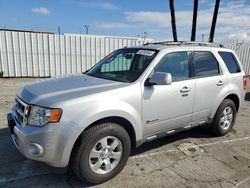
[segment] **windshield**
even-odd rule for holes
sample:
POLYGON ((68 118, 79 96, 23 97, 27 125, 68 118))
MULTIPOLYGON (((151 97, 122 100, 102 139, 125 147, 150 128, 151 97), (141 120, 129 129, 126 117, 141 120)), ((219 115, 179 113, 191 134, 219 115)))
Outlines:
POLYGON ((122 49, 115 51, 110 54, 107 56, 97 64, 90 70, 88 71, 87 75, 88 75, 105 79, 118 81, 130 83, 138 79, 154 58, 158 52, 158 51, 154 50, 140 49, 122 49))

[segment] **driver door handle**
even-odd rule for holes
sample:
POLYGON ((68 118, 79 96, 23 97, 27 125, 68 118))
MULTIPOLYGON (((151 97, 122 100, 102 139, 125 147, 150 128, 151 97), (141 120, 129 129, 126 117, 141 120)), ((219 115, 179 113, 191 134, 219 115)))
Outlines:
POLYGON ((225 83, 224 82, 220 80, 219 82, 218 80, 217 86, 221 86, 225 83))
POLYGON ((192 89, 189 87, 185 86, 179 91, 182 93, 186 93, 190 91, 192 89))

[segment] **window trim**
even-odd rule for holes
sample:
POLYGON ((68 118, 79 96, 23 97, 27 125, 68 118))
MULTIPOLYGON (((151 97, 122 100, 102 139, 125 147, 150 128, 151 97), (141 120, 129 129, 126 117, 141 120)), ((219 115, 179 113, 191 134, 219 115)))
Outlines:
POLYGON ((208 50, 192 50, 191 52, 190 50, 191 62, 191 78, 195 79, 202 78, 212 77, 219 76, 223 74, 221 70, 220 64, 213 52, 208 50), (194 56, 194 52, 207 52, 211 54, 215 59, 217 63, 218 69, 218 74, 204 75, 200 76, 196 76, 195 71, 194 56))

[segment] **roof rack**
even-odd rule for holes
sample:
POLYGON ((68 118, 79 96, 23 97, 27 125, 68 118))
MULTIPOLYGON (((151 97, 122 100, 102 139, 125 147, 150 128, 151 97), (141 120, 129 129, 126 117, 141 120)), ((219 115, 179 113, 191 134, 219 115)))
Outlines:
POLYGON ((204 46, 219 47, 224 47, 224 45, 222 44, 215 43, 201 42, 185 41, 176 41, 178 42, 170 41, 161 41, 157 42, 151 42, 143 44, 145 45, 160 45, 158 44, 163 45, 187 45, 200 46, 204 46))

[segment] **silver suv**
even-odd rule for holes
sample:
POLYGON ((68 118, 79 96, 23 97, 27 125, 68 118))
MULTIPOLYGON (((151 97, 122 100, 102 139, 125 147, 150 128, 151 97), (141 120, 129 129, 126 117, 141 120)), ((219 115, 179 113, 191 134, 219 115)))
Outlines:
POLYGON ((12 112, 8 116, 8 123, 13 141, 22 154, 30 159, 42 161, 54 167, 66 167, 70 165, 77 176, 82 180, 91 184, 97 184, 109 180, 121 171, 130 155, 131 148, 136 147, 160 137, 169 135, 198 126, 209 125, 210 129, 218 136, 227 134, 232 128, 235 122, 236 115, 244 99, 246 91, 246 78, 238 58, 232 50, 222 47, 199 43, 172 43, 162 42, 136 47, 125 48, 114 51, 102 60, 91 69, 83 74, 61 77, 29 84, 18 91, 12 112))

